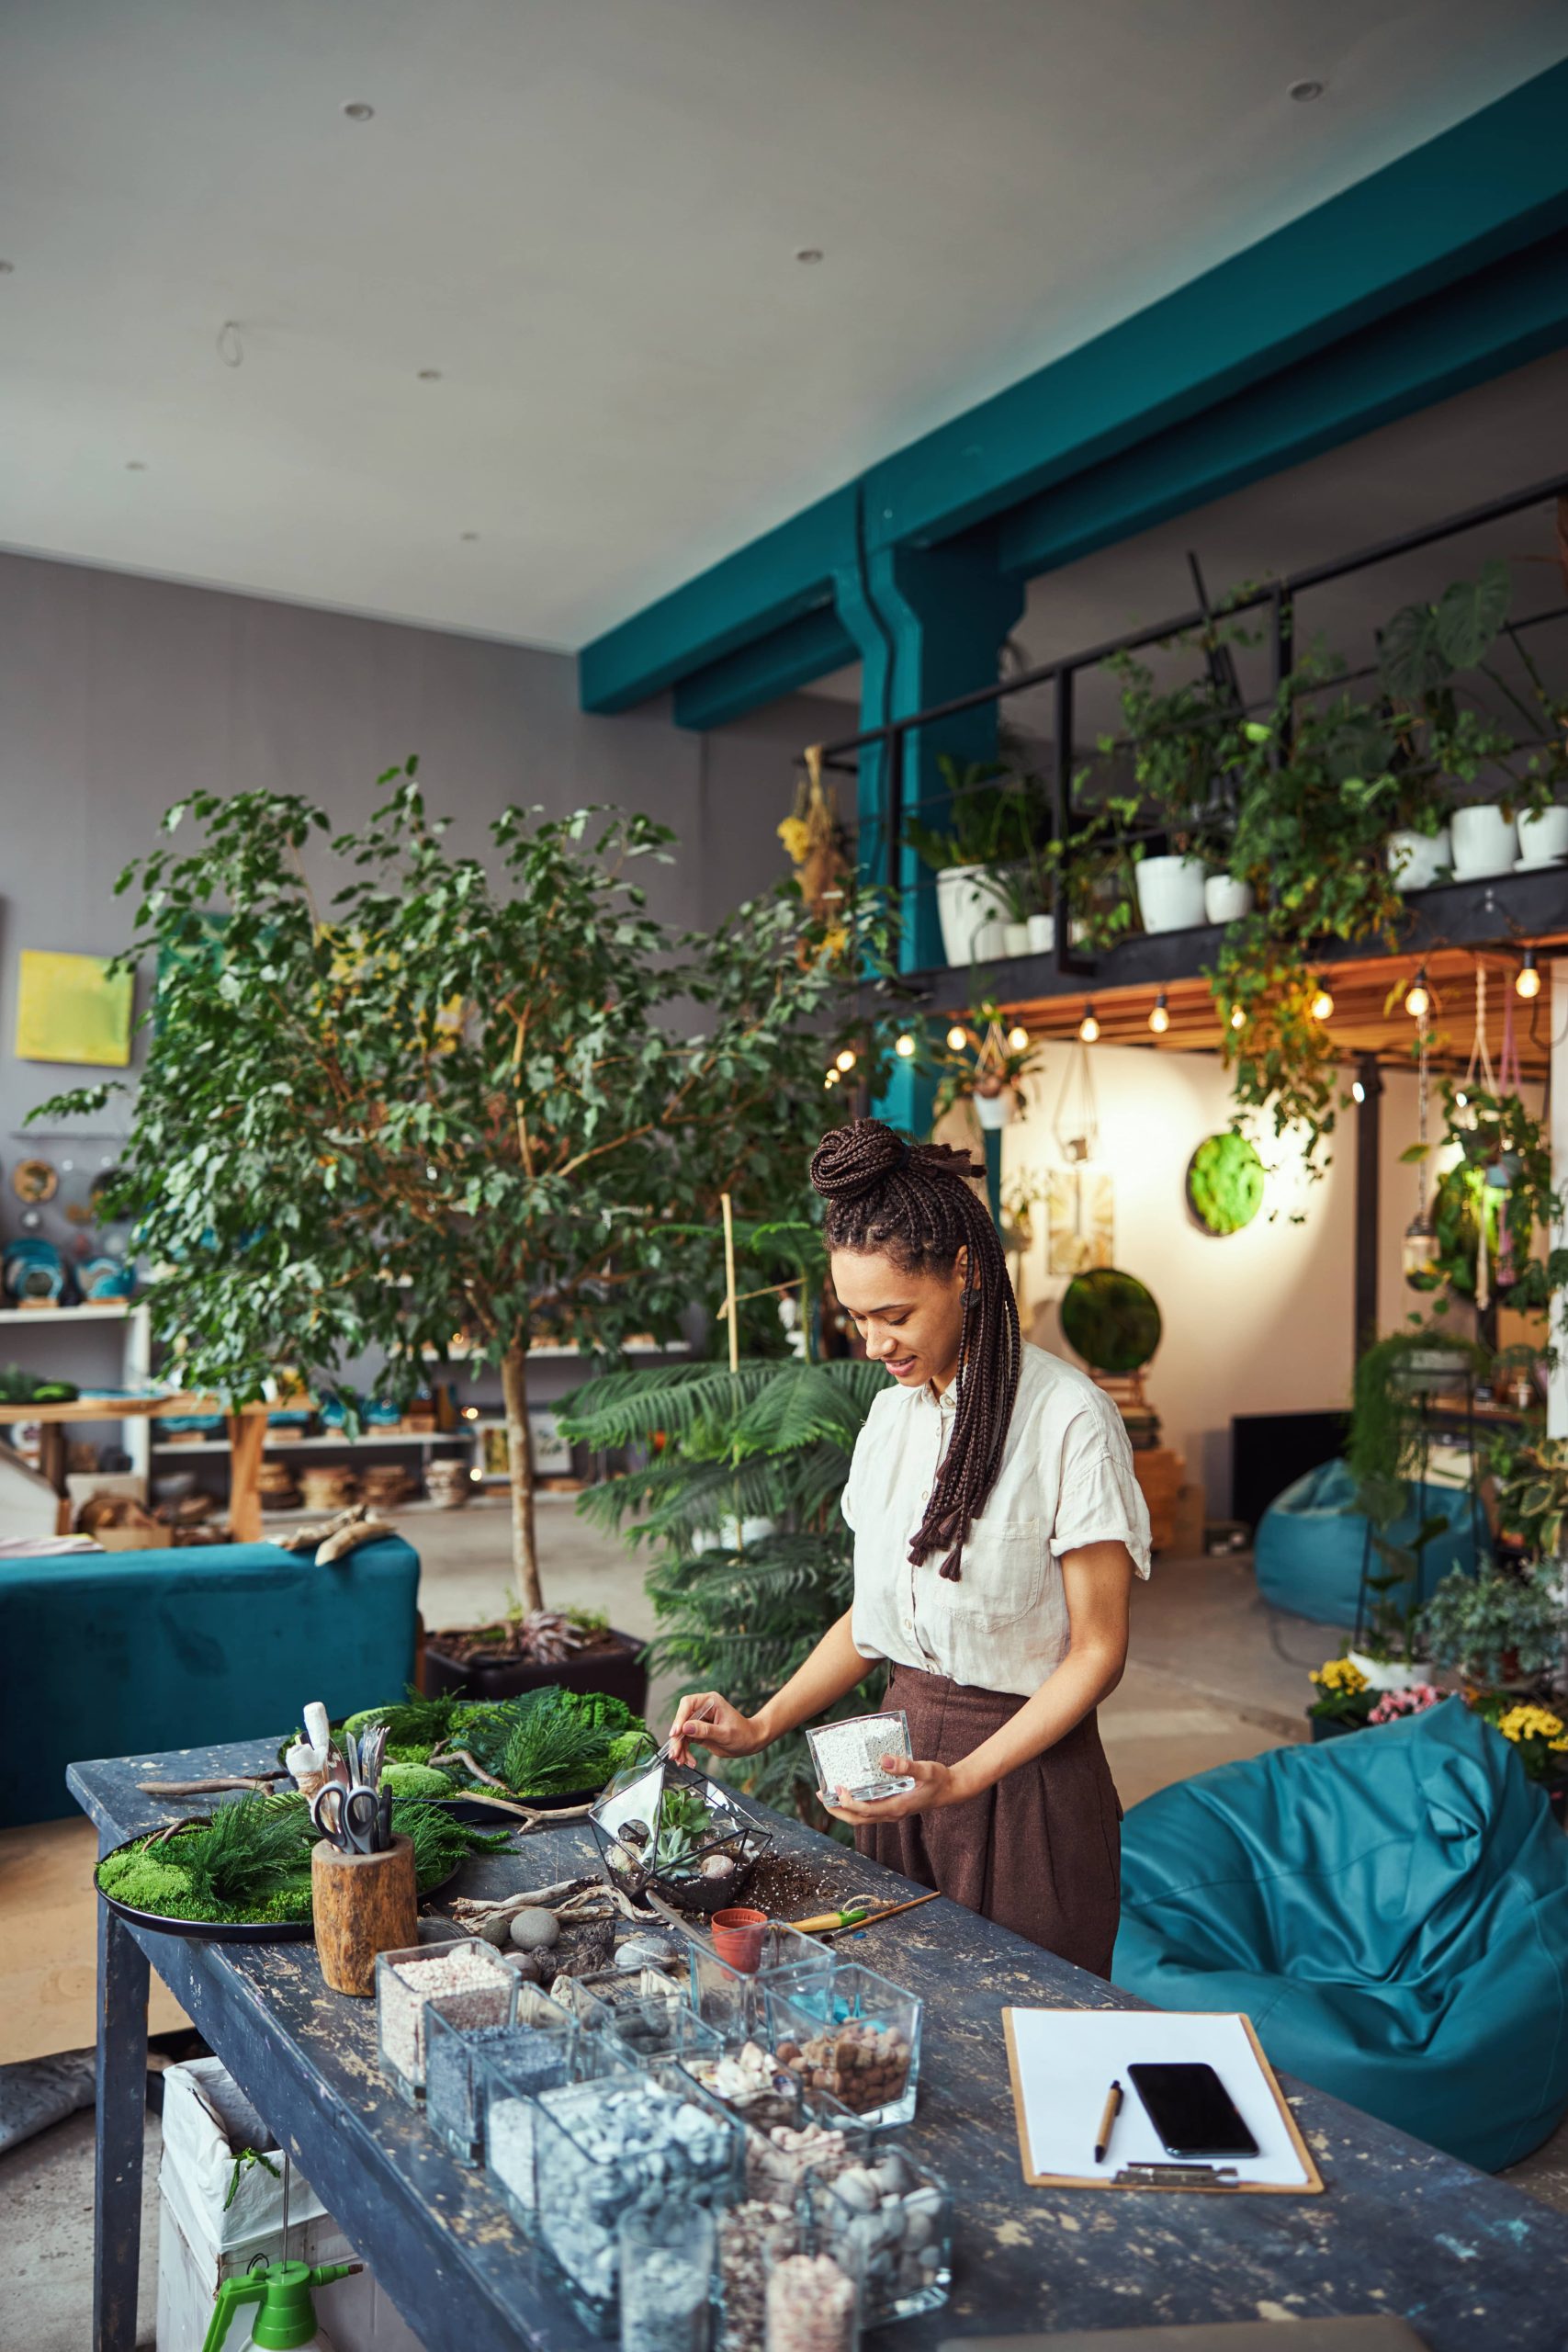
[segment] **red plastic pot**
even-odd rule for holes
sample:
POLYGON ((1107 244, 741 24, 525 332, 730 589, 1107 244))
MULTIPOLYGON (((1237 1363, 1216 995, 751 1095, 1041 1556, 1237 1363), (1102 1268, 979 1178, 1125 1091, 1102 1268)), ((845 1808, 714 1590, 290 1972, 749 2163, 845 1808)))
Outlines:
POLYGON ((731 1907, 715 1912, 711 1921, 713 1943, 716 1956, 729 1966, 743 1973, 755 1973, 760 1966, 767 1914, 750 1907, 731 1907))

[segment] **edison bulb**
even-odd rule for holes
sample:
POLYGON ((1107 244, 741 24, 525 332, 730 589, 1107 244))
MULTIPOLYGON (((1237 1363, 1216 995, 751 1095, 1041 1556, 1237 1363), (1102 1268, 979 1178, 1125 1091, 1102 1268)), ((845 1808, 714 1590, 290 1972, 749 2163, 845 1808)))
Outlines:
POLYGON ((1244 1009, 1239 1004, 1233 1007, 1229 1018, 1229 1025, 1235 1031, 1240 1031, 1246 1024, 1246 1014, 1244 1009))
POLYGON ((1418 972, 1404 998, 1404 1009, 1412 1018, 1419 1020, 1425 1017, 1430 1009, 1430 994, 1426 983, 1424 967, 1418 972))
POLYGON ((895 1052, 899 1057, 908 1059, 915 1055, 917 1048, 916 1038, 907 1032, 899 1035, 895 1043, 895 1052))
POLYGON ((836 1066, 840 1072, 846 1074, 855 1067, 857 1057, 853 1049, 846 1047, 839 1053, 836 1058, 836 1066))
POLYGON ((946 1042, 949 1048, 955 1052, 963 1050, 968 1042, 967 1034, 962 1025, 955 1024, 947 1032, 946 1042))
POLYGON ((1311 1001, 1310 1011, 1312 1018, 1321 1023, 1325 1023, 1332 1017, 1335 1007, 1335 1001, 1326 984, 1320 981, 1311 1001))
POLYGON ((1097 1041, 1100 1035, 1100 1026, 1091 1005, 1086 1007, 1077 1032, 1080 1041, 1088 1045, 1097 1041))
POLYGON ((829 1090, 837 1085, 840 1081, 840 1074, 836 1069, 829 1069, 826 1074, 824 1081, 825 1088, 829 1090))
POLYGON ((1015 1024, 1008 1033, 1007 1041, 1010 1050, 1020 1053, 1027 1049, 1031 1042, 1028 1031, 1020 1024, 1015 1024))
POLYGON ((1532 950, 1526 950, 1522 963, 1515 982, 1516 994, 1522 1000, 1532 1000, 1539 995, 1541 984, 1541 977, 1532 950))
POLYGON ((1169 1028, 1169 1016, 1166 991, 1161 989, 1148 1016, 1148 1028, 1156 1035, 1164 1035, 1169 1028))

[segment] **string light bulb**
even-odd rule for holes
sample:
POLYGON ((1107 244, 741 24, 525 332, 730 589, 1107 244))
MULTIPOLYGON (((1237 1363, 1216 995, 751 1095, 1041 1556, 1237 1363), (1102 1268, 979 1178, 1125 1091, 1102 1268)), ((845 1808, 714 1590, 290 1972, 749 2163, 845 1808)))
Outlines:
POLYGON ((1096 1042, 1100 1035, 1100 1025, 1094 1012, 1092 1001, 1088 1001, 1077 1031, 1078 1039, 1087 1045, 1096 1042))
POLYGON ((1335 1008, 1335 1001, 1326 979, 1320 978, 1317 981, 1310 1004, 1310 1012, 1312 1019, 1325 1023, 1332 1017, 1335 1008))
POLYGON ((1246 1014, 1244 1009, 1239 1003, 1232 1007, 1229 1018, 1229 1025, 1233 1031, 1240 1031, 1246 1024, 1246 1014))
POLYGON ((1463 1109, 1468 1106, 1469 1099, 1468 1094, 1462 1090, 1456 1090, 1453 1099, 1456 1108, 1463 1109))
POLYGON ((1031 1043, 1029 1032, 1021 1024, 1014 1024, 1008 1033, 1007 1043, 1010 1051, 1021 1053, 1027 1050, 1031 1043))
POLYGON ((1414 1019, 1422 1021, 1430 1011, 1431 999, 1426 978, 1425 967, 1423 964, 1418 968, 1414 980, 1404 998, 1404 1010, 1414 1019))
POLYGON ((1148 1028, 1155 1034, 1163 1035, 1169 1028, 1169 1014, 1168 1003, 1168 992, 1162 989, 1158 992, 1154 1005, 1148 1016, 1148 1028))
POLYGON ((946 1043, 950 1050, 956 1052, 963 1050, 968 1043, 967 1031, 960 1024, 954 1023, 947 1033, 946 1043))
POLYGON ((898 1057, 906 1059, 913 1057, 917 1050, 917 1041, 912 1034, 906 1032, 899 1035, 895 1042, 895 1052, 898 1057))
POLYGON ((836 1068, 830 1068, 826 1074, 824 1081, 825 1088, 831 1089, 840 1083, 840 1074, 836 1068))
POLYGON ((1356 1080, 1352 1084, 1350 1091, 1353 1100, 1359 1106, 1366 1102, 1366 1090, 1361 1080, 1356 1080))
POLYGON ((847 1046, 837 1055, 836 1067, 840 1073, 846 1074, 856 1066, 857 1056, 853 1049, 847 1046))
POLYGON ((1523 952, 1521 966, 1515 981, 1515 991, 1521 1000, 1531 1001, 1539 995, 1541 984, 1541 977, 1537 962, 1535 949, 1527 947, 1523 952))

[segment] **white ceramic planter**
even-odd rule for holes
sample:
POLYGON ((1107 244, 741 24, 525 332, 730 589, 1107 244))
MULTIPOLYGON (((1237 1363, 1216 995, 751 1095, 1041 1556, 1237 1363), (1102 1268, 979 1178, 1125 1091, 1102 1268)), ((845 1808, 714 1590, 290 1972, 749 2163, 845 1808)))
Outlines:
POLYGON ((1054 952, 1055 943, 1055 926, 1054 914, 1047 912, 1030 915, 1027 922, 1028 947, 1030 953, 1039 954, 1054 952))
POLYGON ((1441 870, 1452 867, 1453 854, 1450 828, 1444 826, 1436 835, 1428 836, 1408 829, 1394 829, 1388 836, 1385 854, 1388 870, 1396 888, 1402 892, 1417 891, 1431 888, 1440 879, 1441 870))
POLYGON ((999 956, 1005 952, 1007 902, 997 881, 982 865, 944 868, 936 876, 937 905, 944 954, 950 965, 962 966, 999 956))
POLYGON ((1030 950, 1029 924, 1026 921, 1008 921, 1004 927, 1004 943, 1005 952, 1010 957, 1025 956, 1030 950))
POLYGON ((1546 865, 1568 855, 1568 806, 1553 806, 1537 813, 1521 815, 1517 826, 1520 862, 1529 865, 1546 865))
POLYGON ((995 1097, 976 1094, 972 1097, 978 1122, 983 1129, 997 1130, 1010 1123, 1014 1114, 1015 1098, 1010 1089, 1005 1090, 995 1097))
POLYGON ((1255 902, 1254 893, 1250 884, 1229 874, 1210 875, 1205 881, 1203 893, 1206 920, 1213 924, 1224 924, 1242 920, 1252 912, 1255 902))
POLYGON ((1454 875, 1460 880, 1483 878, 1511 872, 1518 854, 1517 826, 1495 804, 1475 804, 1454 809, 1451 820, 1454 875))
POLYGON ((773 1519, 760 1516, 749 1517, 739 1521, 732 1516, 724 1521, 720 1528, 694 1531, 690 1538, 690 1547, 694 1557, 714 1549, 739 1550, 767 1539, 776 1532, 776 1523, 773 1519))
POLYGON ((1351 1648, 1347 1654, 1348 1661, 1359 1669, 1371 1688, 1382 1691, 1403 1689, 1431 1682, 1435 1670, 1429 1662, 1408 1663, 1402 1660, 1375 1660, 1351 1648))
POLYGON ((1164 855, 1141 860, 1134 869, 1139 912, 1145 933, 1162 933, 1201 925, 1205 920, 1205 874, 1201 860, 1192 856, 1164 855))

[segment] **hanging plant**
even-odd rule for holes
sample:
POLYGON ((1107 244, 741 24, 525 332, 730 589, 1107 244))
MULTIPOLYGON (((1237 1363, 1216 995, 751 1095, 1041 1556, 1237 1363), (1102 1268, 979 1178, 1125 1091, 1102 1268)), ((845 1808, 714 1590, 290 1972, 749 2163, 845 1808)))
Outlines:
POLYGON ((933 1120, 940 1119, 962 1099, 972 1099, 983 1126, 999 1126, 1010 1121, 1017 1104, 1017 1087, 1043 1067, 1043 1046, 1019 1025, 1004 1028, 999 1006, 988 1000, 982 1002, 976 1013, 954 1022, 935 1061, 940 1075, 933 1103, 933 1120))
MULTIPOLYGON (((1438 1180, 1432 1213, 1438 1245, 1429 1272, 1410 1277, 1413 1286, 1439 1296, 1439 1313, 1450 1299, 1482 1304, 1482 1267, 1486 1267, 1486 1290, 1522 1313, 1549 1313, 1554 1295, 1568 1286, 1568 1250, 1548 1238, 1562 1216, 1562 1196, 1553 1188, 1551 1150, 1541 1124, 1515 1091, 1470 1091, 1444 1082, 1444 1141, 1459 1147, 1462 1157, 1438 1180)), ((1421 1158, 1431 1147, 1417 1144, 1402 1155, 1407 1161, 1421 1158)))
POLYGON ((1206 1232, 1224 1237, 1241 1230, 1255 1218, 1262 1204, 1265 1185, 1265 1166, 1251 1141, 1238 1133, 1231 1131, 1204 1137, 1192 1154, 1186 1174, 1187 1197, 1193 1216, 1206 1232))

